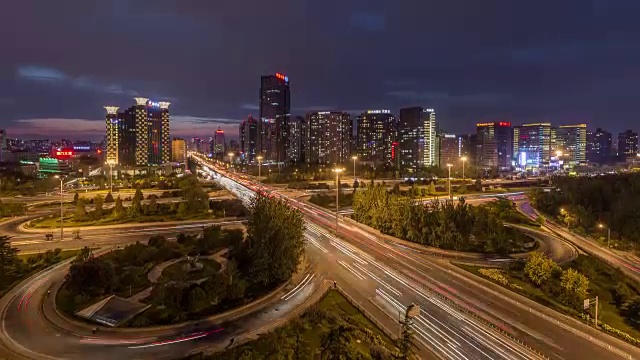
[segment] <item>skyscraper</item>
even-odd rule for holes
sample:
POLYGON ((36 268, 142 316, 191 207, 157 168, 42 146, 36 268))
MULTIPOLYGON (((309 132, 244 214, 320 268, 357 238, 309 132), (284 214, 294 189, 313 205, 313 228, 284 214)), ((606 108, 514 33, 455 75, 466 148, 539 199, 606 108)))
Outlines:
POLYGON ((173 162, 184 163, 186 160, 186 143, 184 139, 180 138, 173 138, 172 143, 172 160, 173 162))
POLYGON ((612 151, 612 134, 598 127, 595 131, 588 131, 587 135, 586 154, 588 162, 600 164, 605 164, 610 158, 612 151))
POLYGON ((304 117, 301 116, 297 116, 291 120, 290 127, 290 145, 288 157, 289 161, 296 163, 301 162, 305 162, 306 140, 306 121, 304 117))
POLYGON ((215 132, 212 140, 210 152, 211 152, 213 158, 219 159, 223 159, 225 155, 225 135, 223 130, 219 127, 215 132))
POLYGON ((438 166, 442 168, 446 168, 447 164, 457 164, 460 159, 460 148, 459 141, 458 137, 454 134, 449 134, 443 133, 438 135, 439 144, 438 148, 439 152, 438 161, 438 166))
POLYGON ((570 168, 586 164, 586 124, 578 124, 574 125, 563 125, 558 127, 556 134, 556 140, 557 150, 562 152, 562 159, 565 166, 570 168))
POLYGON ((552 146, 551 123, 531 123, 513 127, 513 146, 512 153, 517 167, 524 170, 537 170, 541 168, 548 168, 551 162, 552 150, 552 146))
POLYGON ((399 160, 401 168, 414 172, 423 167, 434 166, 438 165, 436 116, 433 109, 425 109, 421 107, 412 107, 400 109, 400 118, 398 126, 399 160))
POLYGON ((290 87, 289 78, 285 75, 277 73, 274 75, 261 76, 260 101, 260 119, 258 129, 259 133, 258 152, 264 155, 265 160, 285 163, 289 147, 290 95, 290 87))
POLYGON ((388 110, 368 110, 359 116, 357 122, 357 144, 359 161, 371 164, 375 166, 380 165, 390 164, 395 160, 393 150, 396 142, 397 134, 397 124, 396 117, 388 110))
POLYGON ((253 163, 257 154, 257 146, 259 139, 258 124, 258 120, 249 115, 247 119, 242 121, 239 127, 239 134, 240 148, 241 156, 244 161, 249 163, 253 163))
POLYGON ((618 134, 618 156, 623 159, 627 159, 637 157, 638 151, 638 133, 634 132, 631 130, 625 130, 627 131, 618 134))
POLYGON ((477 123, 477 158, 476 162, 477 166, 487 169, 492 168, 496 168, 499 170, 506 170, 510 169, 513 149, 511 123, 509 122, 491 122, 487 123, 477 123))
POLYGON ((351 146, 352 123, 349 113, 335 111, 311 112, 306 115, 305 156, 305 162, 309 164, 341 164, 349 161, 351 157, 351 146))
POLYGON ((107 158, 116 161, 121 165, 128 166, 137 166, 160 165, 171 161, 171 150, 169 120, 169 102, 153 102, 146 98, 136 97, 136 105, 117 113, 117 107, 107 106, 106 126, 107 158))

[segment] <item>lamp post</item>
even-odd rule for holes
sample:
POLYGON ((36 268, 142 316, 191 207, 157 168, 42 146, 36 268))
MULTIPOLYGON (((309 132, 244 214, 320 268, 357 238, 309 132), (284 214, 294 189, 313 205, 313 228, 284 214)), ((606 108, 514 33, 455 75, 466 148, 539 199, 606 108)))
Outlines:
POLYGON ((261 162, 263 158, 262 156, 257 156, 256 159, 258 160, 259 174, 258 176, 260 179, 261 175, 261 162))
POLYGON ((60 239, 62 242, 64 234, 63 229, 63 213, 64 215, 63 208, 63 180, 63 176, 59 175, 54 176, 60 180, 60 239))
POLYGON ((467 161, 467 157, 465 156, 464 156, 459 159, 462 161, 462 175, 463 183, 465 180, 465 162, 467 161))
POLYGON ((452 199, 451 184, 451 168, 453 165, 451 164, 447 164, 448 170, 448 186, 449 198, 452 199))
MULTIPOLYGON (((607 241, 607 248, 610 248, 610 244, 611 232, 610 227, 607 226, 607 234, 608 232, 607 241)), ((604 225, 602 224, 598 224, 598 225, 600 229, 604 228, 604 225)))
POLYGON ((354 184, 356 180, 356 160, 359 158, 356 156, 352 156, 353 163, 354 175, 354 184))
POLYGON ((335 231, 336 233, 336 237, 338 234, 338 223, 339 203, 339 197, 340 185, 339 178, 340 174, 345 169, 337 168, 333 169, 333 170, 336 174, 336 219, 335 217, 336 225, 335 231))

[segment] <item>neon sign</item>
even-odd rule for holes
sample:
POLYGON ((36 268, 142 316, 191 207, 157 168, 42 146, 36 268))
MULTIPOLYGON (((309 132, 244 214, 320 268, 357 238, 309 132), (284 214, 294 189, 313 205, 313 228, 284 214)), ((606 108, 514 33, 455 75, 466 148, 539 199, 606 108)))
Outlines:
POLYGON ((390 110, 368 110, 367 113, 370 114, 390 114, 390 110))
POLYGON ((56 156, 73 156, 73 151, 56 151, 56 156))
POLYGON ((147 106, 152 107, 160 107, 160 103, 158 102, 148 101, 147 106))
POLYGON ((286 82, 290 81, 289 80, 288 76, 285 75, 280 73, 277 73, 275 74, 276 78, 277 78, 286 82))

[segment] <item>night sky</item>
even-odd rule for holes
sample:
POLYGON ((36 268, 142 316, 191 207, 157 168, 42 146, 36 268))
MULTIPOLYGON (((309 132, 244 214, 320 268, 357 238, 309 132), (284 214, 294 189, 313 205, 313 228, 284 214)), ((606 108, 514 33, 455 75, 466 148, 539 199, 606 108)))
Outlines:
POLYGON ((0 128, 6 128, 10 137, 100 139, 104 134, 104 105, 131 106, 135 95, 171 101, 172 136, 210 136, 219 125, 237 137, 237 123, 251 113, 257 116, 260 75, 282 72, 290 76, 292 115, 300 115, 312 110, 343 110, 356 113, 366 109, 388 109, 397 114, 400 107, 417 105, 435 108, 441 128, 458 133, 472 133, 477 121, 505 120, 517 123, 545 120, 555 124, 583 122, 617 132, 630 127, 640 131, 640 0, 553 0, 549 1, 487 0, 360 0, 253 0, 107 0, 22 0, 4 2, 0 17, 0 128))

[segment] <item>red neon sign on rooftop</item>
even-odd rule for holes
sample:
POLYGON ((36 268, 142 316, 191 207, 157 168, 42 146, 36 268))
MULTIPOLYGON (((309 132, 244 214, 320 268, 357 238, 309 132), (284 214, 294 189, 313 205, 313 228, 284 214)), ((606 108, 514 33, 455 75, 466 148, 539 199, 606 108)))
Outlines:
POLYGON ((277 72, 275 75, 276 77, 277 78, 286 82, 288 82, 289 81, 288 76, 285 75, 277 72))

